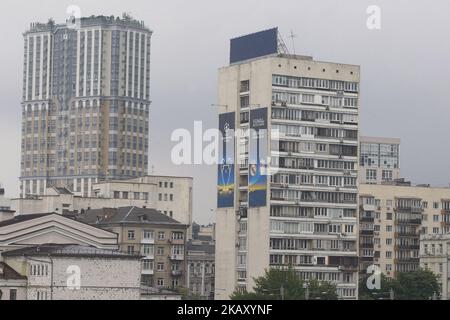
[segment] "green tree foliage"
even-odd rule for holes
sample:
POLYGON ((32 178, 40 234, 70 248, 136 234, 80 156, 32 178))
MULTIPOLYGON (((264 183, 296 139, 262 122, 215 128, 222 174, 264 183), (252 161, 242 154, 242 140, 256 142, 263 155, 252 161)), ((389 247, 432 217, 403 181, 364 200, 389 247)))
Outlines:
POLYGON ((273 268, 265 271, 265 275, 261 277, 254 279, 255 283, 254 292, 247 292, 243 293, 235 292, 229 297, 233 300, 303 300, 307 298, 314 299, 325 299, 329 300, 338 298, 336 291, 336 286, 329 283, 316 281, 307 282, 308 288, 307 290, 304 283, 293 269, 289 267, 288 269, 277 269, 273 268))
POLYGON ((402 300, 426 300, 431 299, 434 297, 439 298, 440 294, 440 287, 438 281, 438 277, 434 273, 427 269, 425 270, 420 270, 415 272, 401 273, 398 275, 393 287, 395 294, 395 299, 402 300))
POLYGON ((338 298, 336 285, 333 284, 329 282, 323 281, 311 280, 308 287, 309 291, 309 299, 314 300, 337 300, 338 298))
POLYGON ((360 278, 359 287, 359 300, 384 300, 391 299, 391 291, 395 300, 428 300, 435 297, 438 298, 440 294, 440 288, 437 276, 429 270, 419 270, 419 271, 400 273, 397 275, 396 279, 390 279, 383 274, 381 276, 381 288, 378 290, 368 290, 366 283, 368 276, 364 276, 360 278))

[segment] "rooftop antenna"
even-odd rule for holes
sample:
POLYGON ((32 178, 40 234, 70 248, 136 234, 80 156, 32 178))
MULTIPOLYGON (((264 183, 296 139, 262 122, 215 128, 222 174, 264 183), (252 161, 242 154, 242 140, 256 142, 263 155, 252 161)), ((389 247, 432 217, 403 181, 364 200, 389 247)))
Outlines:
POLYGON ((294 40, 297 36, 297 34, 296 36, 291 28, 290 36, 289 37, 291 38, 292 44, 293 53, 294 55, 296 54, 295 45, 295 40, 294 40))
POLYGON ((282 37, 280 32, 278 32, 278 42, 277 47, 279 55, 280 54, 289 54, 289 50, 288 50, 282 37))

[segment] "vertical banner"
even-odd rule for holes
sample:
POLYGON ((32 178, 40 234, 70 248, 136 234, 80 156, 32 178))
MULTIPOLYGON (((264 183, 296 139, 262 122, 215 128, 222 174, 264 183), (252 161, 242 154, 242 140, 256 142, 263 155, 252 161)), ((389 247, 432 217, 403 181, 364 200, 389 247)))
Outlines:
POLYGON ((250 150, 249 159, 249 184, 248 188, 249 194, 249 207, 261 207, 266 206, 267 192, 267 173, 268 165, 267 161, 268 153, 268 121, 267 108, 258 108, 250 111, 250 137, 249 146, 250 150))
POLYGON ((218 176, 218 199, 217 208, 235 207, 234 206, 235 171, 234 170, 235 166, 234 162, 235 158, 235 114, 234 112, 219 114, 219 128, 221 135, 219 143, 219 153, 218 176))

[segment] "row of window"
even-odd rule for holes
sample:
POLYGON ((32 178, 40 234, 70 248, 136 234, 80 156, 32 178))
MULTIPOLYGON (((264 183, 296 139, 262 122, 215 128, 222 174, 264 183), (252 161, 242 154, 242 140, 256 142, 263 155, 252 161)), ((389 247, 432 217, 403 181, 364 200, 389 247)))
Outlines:
MULTIPOLYGON (((148 240, 154 240, 154 231, 152 230, 144 230, 142 233, 142 238, 148 240)), ((171 233, 171 239, 174 240, 183 240, 184 238, 184 232, 179 232, 175 231, 171 233)), ((128 230, 128 240, 135 240, 136 238, 136 234, 135 230, 128 230)), ((166 231, 159 231, 158 234, 158 240, 165 240, 166 235, 166 231)))

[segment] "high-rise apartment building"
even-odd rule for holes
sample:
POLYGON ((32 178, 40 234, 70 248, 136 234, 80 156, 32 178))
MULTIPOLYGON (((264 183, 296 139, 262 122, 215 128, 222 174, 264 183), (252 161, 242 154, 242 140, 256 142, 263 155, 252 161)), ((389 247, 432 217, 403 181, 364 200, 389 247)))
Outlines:
POLYGON ((65 187, 89 197, 93 183, 110 179, 133 178, 146 175, 148 164, 148 125, 150 98, 150 42, 152 33, 143 23, 124 15, 123 18, 96 16, 81 19, 75 24, 56 24, 51 20, 47 23, 34 23, 24 34, 24 54, 22 114, 21 197, 33 194, 44 194, 47 186, 65 187))
POLYGON ((399 153, 400 145, 400 139, 392 138, 366 137, 361 136, 360 139, 360 158, 359 179, 360 183, 377 184, 393 181, 400 178, 400 157, 399 153))
POLYGON ((218 205, 216 219, 216 299, 227 299, 234 290, 252 290, 254 283, 253 278, 263 275, 265 269, 272 267, 292 266, 305 281, 313 279, 328 281, 336 284, 339 297, 343 299, 357 299, 357 198, 359 86, 360 66, 316 61, 309 57, 283 53, 284 46, 276 28, 231 40, 230 65, 219 70, 219 127, 226 137, 221 145, 220 163, 218 170, 218 205), (241 136, 234 138, 235 145, 228 143, 234 139, 227 134, 234 128, 241 129, 241 136), (277 130, 280 139, 268 142, 277 130))

